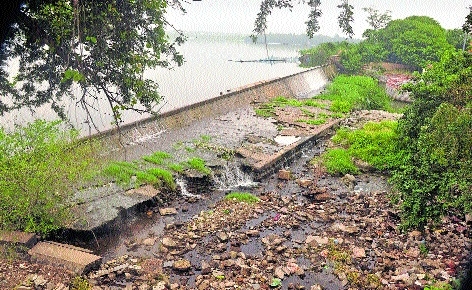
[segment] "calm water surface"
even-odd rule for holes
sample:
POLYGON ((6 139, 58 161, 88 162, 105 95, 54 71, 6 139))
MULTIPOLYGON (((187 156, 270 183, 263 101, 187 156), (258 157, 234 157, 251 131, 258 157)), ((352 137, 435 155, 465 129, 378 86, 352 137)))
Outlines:
MULTIPOLYGON (((165 98, 162 104, 161 112, 169 111, 187 105, 217 96, 230 90, 252 83, 284 76, 303 71, 297 63, 239 62, 237 61, 257 60, 264 59, 268 56, 264 45, 247 44, 240 40, 223 38, 210 40, 190 36, 188 41, 178 49, 185 56, 185 62, 183 66, 174 68, 170 70, 161 68, 148 72, 145 76, 159 82, 160 92, 165 98)), ((0 123, 3 127, 12 128, 14 124, 24 124, 36 118, 40 118, 52 120, 58 117, 47 107, 37 108, 34 112, 26 109, 0 117, 0 123)), ((95 133, 87 124, 84 111, 73 101, 66 104, 69 116, 74 126, 80 128, 83 134, 95 133)), ((96 125, 102 130, 111 128, 111 114, 107 103, 103 101, 95 104, 97 110, 92 112, 96 125)), ((297 47, 285 45, 268 45, 268 53, 270 57, 279 58, 296 58, 298 54, 297 47)), ((148 116, 130 112, 123 113, 125 123, 129 123, 148 116)))

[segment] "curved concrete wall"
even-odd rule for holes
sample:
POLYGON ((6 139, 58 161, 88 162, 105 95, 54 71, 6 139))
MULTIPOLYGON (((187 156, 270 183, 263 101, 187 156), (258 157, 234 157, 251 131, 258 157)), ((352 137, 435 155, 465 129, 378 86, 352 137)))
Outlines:
MULTIPOLYGON (((183 127, 193 122, 204 118, 213 117, 226 113, 237 108, 240 108, 255 103, 263 102, 278 96, 293 97, 306 97, 314 95, 323 89, 335 73, 335 69, 329 65, 318 67, 299 73, 280 78, 259 82, 241 87, 216 97, 171 111, 162 114, 157 117, 148 118, 129 124, 120 127, 122 143, 128 143, 137 130, 141 136, 157 134, 159 131, 183 127)), ((97 137, 101 139, 109 139, 106 141, 118 141, 119 136, 117 128, 111 130, 105 131, 93 137, 97 137)))

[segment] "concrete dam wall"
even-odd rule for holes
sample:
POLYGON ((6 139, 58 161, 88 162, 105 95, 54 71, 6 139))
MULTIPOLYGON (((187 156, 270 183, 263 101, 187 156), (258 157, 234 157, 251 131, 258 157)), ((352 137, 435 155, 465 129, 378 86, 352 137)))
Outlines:
POLYGON ((162 114, 157 117, 153 117, 137 121, 120 127, 121 135, 121 139, 117 128, 103 132, 95 136, 109 144, 120 142, 122 144, 129 144, 138 135, 142 137, 149 136, 154 136, 165 130, 169 130, 181 128, 194 122, 206 118, 213 117, 230 112, 232 110, 250 105, 256 103, 264 102, 272 98, 279 96, 304 98, 305 97, 310 97, 321 91, 334 76, 335 72, 335 68, 329 64, 311 69, 295 74, 283 77, 251 84, 223 93, 219 96, 171 111, 162 114))

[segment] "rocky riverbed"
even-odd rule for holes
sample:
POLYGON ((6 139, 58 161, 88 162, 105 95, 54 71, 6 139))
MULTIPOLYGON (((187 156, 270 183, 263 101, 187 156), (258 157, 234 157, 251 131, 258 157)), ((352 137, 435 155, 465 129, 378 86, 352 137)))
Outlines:
MULTIPOLYGON (((121 235, 100 240, 105 247, 102 251, 105 261, 100 268, 79 279, 61 269, 29 262, 11 254, 10 259, 2 258, 0 266, 0 289, 87 289, 77 287, 87 283, 94 289, 310 289, 422 289, 426 286, 450 283, 461 276, 469 259, 470 239, 469 220, 461 216, 446 216, 439 225, 420 231, 403 232, 398 228, 400 221, 398 208, 390 202, 391 189, 388 184, 388 177, 365 167, 363 173, 357 176, 331 176, 308 163, 312 158, 320 154, 329 143, 328 138, 308 149, 288 167, 261 181, 257 187, 238 189, 250 192, 259 198, 259 202, 247 203, 224 198, 226 191, 193 192, 199 196, 185 195, 169 203, 150 208, 124 228, 121 235)), ((368 120, 379 120, 398 116, 376 111, 370 112, 356 112, 345 120, 343 125, 356 126, 368 120)))

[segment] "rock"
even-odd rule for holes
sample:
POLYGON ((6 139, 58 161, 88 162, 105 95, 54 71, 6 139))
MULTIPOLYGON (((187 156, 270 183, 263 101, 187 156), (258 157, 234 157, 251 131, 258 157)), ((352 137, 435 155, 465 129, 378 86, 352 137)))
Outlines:
POLYGON ((322 287, 318 284, 314 284, 316 285, 312 285, 310 289, 311 290, 322 290, 322 287))
POLYGON ((285 274, 285 272, 284 272, 282 267, 277 267, 275 270, 274 274, 277 278, 282 279, 284 278, 285 274))
POLYGON ((177 247, 177 243, 172 239, 168 237, 164 237, 162 240, 162 245, 168 248, 173 248, 177 247))
POLYGON ((314 243, 315 243, 318 245, 325 245, 329 243, 329 239, 326 237, 314 236, 310 235, 308 236, 307 237, 305 243, 310 245, 315 246, 314 243))
POLYGON ((404 273, 404 274, 397 275, 395 276, 391 276, 391 280, 396 281, 402 281, 406 283, 408 283, 410 279, 410 277, 408 273, 404 273))
POLYGON ((350 174, 346 174, 342 179, 345 184, 349 186, 353 186, 356 182, 356 178, 352 175, 350 174))
POLYGON ((227 236, 229 235, 223 232, 217 232, 216 235, 220 242, 225 242, 227 241, 229 237, 227 236))
POLYGON ((323 202, 331 199, 332 197, 332 195, 326 192, 324 192, 322 193, 313 195, 313 200, 319 202, 323 202))
POLYGON ((307 188, 313 184, 313 181, 309 179, 297 179, 296 182, 300 187, 307 188))
POLYGON ((363 248, 357 247, 353 247, 352 252, 353 252, 352 255, 353 258, 365 258, 366 256, 365 249, 363 248))
POLYGON ((177 214, 177 210, 174 208, 159 208, 159 211, 160 215, 164 216, 169 215, 173 215, 177 214))
POLYGON ((147 238, 143 240, 142 243, 143 245, 148 246, 153 246, 155 244, 156 238, 147 238))
POLYGON ((466 214, 465 217, 466 224, 471 224, 472 222, 472 215, 470 214, 466 214))
POLYGON ((191 268, 191 264, 190 261, 183 259, 179 260, 178 260, 173 263, 173 269, 179 271, 183 271, 181 272, 187 271, 191 268))
POLYGON ((249 236, 259 236, 260 234, 261 233, 257 230, 248 230, 247 232, 246 230, 246 235, 249 236))
POLYGON ((336 231, 340 231, 351 234, 357 233, 359 232, 359 228, 355 226, 346 226, 340 223, 334 223, 331 227, 332 229, 336 231))
POLYGON ((410 248, 406 251, 406 255, 407 257, 418 258, 420 254, 420 250, 417 248, 410 248))
POLYGON ((291 179, 291 171, 285 170, 286 169, 282 169, 280 170, 279 170, 278 174, 278 178, 282 180, 287 180, 287 181, 291 179))

